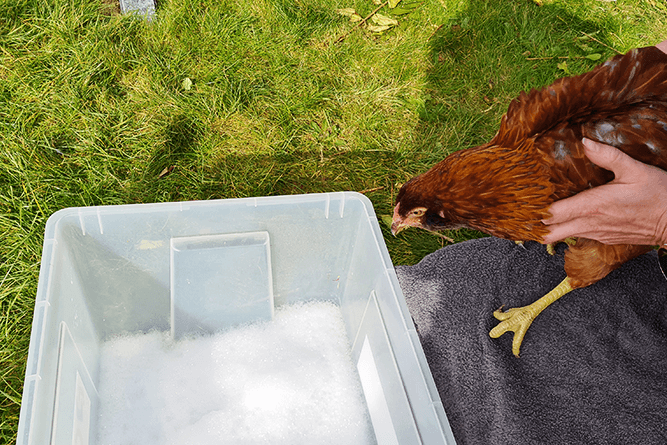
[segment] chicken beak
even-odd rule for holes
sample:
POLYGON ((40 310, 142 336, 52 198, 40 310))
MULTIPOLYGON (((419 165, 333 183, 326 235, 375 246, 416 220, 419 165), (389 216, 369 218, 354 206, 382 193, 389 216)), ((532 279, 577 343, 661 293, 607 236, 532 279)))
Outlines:
POLYGON ((408 226, 404 221, 404 218, 400 216, 399 212, 399 208, 400 204, 397 204, 394 209, 392 220, 391 231, 394 236, 398 235, 397 234, 408 226))

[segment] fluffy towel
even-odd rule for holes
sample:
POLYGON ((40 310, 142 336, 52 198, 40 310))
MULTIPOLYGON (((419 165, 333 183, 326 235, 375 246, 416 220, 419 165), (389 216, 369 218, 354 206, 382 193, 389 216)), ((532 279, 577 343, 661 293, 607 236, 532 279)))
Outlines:
POLYGON ((487 333, 497 324, 491 313, 503 305, 507 308, 527 305, 548 292, 564 278, 562 247, 551 257, 542 245, 532 242, 520 246, 505 240, 485 238, 448 246, 426 257, 418 265, 397 267, 397 273, 458 445, 475 444, 667 444, 667 283, 659 268, 655 251, 629 262, 594 285, 570 292, 540 314, 529 329, 521 347, 521 358, 516 358, 511 351, 512 332, 492 340, 487 333))

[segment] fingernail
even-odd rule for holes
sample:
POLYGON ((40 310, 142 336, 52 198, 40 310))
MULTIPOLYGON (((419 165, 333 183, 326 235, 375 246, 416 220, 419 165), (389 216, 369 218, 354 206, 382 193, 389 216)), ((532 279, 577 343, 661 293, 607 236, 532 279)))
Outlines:
POLYGON ((591 140, 587 138, 583 138, 582 141, 582 142, 588 150, 593 152, 598 151, 598 145, 591 140))

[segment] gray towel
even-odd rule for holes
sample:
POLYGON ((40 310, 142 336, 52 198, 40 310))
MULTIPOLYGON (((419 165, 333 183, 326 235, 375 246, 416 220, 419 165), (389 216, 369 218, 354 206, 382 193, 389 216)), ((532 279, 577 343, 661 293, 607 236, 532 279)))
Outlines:
POLYGON ((562 245, 555 256, 548 255, 543 245, 531 241, 523 247, 506 240, 484 238, 448 246, 427 256, 418 265, 397 267, 398 278, 417 328, 432 372, 458 444, 667 444, 667 281, 660 272, 655 251, 630 261, 601 281, 586 288, 572 291, 550 306, 536 318, 523 341, 520 358, 513 357, 511 350, 512 332, 492 340, 487 332, 498 323, 491 313, 502 305, 506 308, 528 305, 548 292, 564 278, 562 245))

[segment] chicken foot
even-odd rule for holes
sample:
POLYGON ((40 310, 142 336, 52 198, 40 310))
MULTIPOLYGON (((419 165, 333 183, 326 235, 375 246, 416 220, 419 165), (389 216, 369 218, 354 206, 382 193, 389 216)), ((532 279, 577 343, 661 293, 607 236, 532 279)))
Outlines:
POLYGON ((567 244, 568 246, 572 246, 576 244, 577 239, 573 237, 569 237, 554 243, 546 244, 546 248, 547 252, 551 255, 555 255, 555 247, 557 243, 563 242, 567 244))
POLYGON ((489 332, 490 337, 497 338, 509 331, 515 332, 512 344, 512 351, 515 356, 519 358, 520 347, 526 332, 535 318, 549 305, 564 295, 572 290, 568 276, 562 282, 547 294, 528 306, 508 309, 507 311, 502 311, 503 307, 500 308, 493 313, 494 317, 501 322, 489 332))

